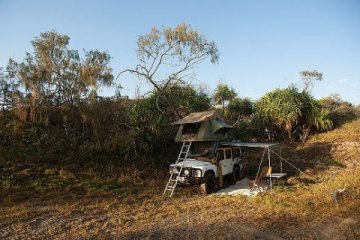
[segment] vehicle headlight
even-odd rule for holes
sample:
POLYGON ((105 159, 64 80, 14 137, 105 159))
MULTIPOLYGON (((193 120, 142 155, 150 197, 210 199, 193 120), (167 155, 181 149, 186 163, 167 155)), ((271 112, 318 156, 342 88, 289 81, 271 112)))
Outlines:
POLYGON ((185 169, 183 172, 185 176, 188 176, 190 172, 189 171, 188 169, 185 169))
POLYGON ((199 169, 198 169, 194 171, 194 177, 201 177, 202 173, 203 172, 199 169))

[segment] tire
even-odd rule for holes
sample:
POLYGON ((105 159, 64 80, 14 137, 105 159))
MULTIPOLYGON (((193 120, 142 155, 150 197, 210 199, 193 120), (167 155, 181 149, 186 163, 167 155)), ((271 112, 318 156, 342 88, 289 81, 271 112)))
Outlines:
POLYGON ((210 172, 205 174, 205 183, 201 184, 201 187, 206 194, 210 194, 216 192, 217 188, 217 185, 215 177, 213 173, 210 172))
POLYGON ((234 166, 233 172, 231 176, 231 184, 235 184, 239 179, 240 181, 240 168, 236 166, 235 168, 234 166))

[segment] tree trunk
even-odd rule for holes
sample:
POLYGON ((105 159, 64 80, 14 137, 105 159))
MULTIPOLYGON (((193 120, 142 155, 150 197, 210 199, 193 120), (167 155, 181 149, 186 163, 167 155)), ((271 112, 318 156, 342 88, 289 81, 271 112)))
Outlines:
POLYGON ((292 142, 292 124, 291 123, 287 123, 285 127, 286 130, 288 135, 288 139, 291 144, 292 142))
POLYGON ((307 140, 311 127, 311 125, 304 124, 303 127, 303 133, 301 141, 302 139, 302 142, 305 142, 307 140))

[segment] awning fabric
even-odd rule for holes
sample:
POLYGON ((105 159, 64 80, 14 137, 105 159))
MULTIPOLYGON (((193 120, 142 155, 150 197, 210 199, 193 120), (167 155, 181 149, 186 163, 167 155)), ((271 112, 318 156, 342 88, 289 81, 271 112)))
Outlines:
POLYGON ((243 142, 225 142, 227 143, 222 143, 220 144, 226 146, 243 147, 260 148, 267 148, 277 146, 280 144, 278 143, 261 143, 243 142))

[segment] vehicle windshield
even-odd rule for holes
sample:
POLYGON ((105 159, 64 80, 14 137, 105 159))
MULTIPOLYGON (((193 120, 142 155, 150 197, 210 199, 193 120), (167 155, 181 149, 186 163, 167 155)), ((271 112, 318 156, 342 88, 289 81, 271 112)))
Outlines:
POLYGON ((205 142, 193 142, 193 143, 190 150, 189 157, 196 158, 194 159, 200 160, 207 161, 215 157, 215 151, 216 143, 212 142, 208 142, 204 141, 205 142))

